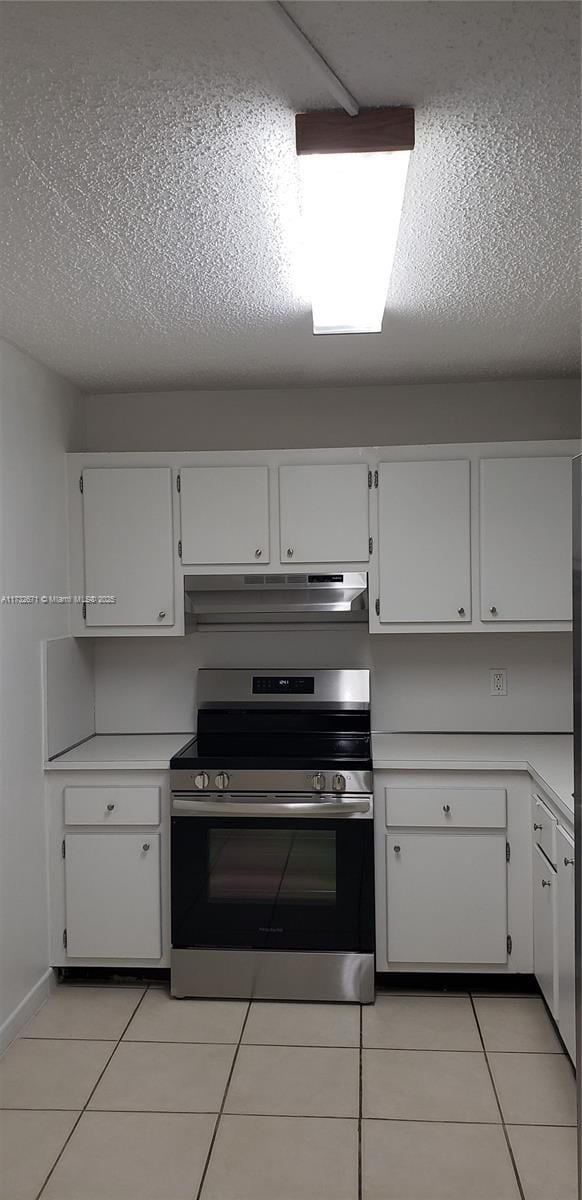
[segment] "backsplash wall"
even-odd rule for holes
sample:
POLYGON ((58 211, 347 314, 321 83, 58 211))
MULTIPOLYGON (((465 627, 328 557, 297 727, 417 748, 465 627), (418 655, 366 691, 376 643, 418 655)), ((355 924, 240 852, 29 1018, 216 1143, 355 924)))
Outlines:
POLYGON ((276 631, 203 632, 176 639, 106 639, 94 641, 96 732, 189 732, 195 726, 196 670, 203 667, 303 668, 364 667, 372 669, 372 723, 374 730, 406 732, 519 731, 568 732, 572 730, 571 635, 563 634, 369 635, 364 627, 276 631), (506 698, 490 696, 489 669, 507 668, 509 689, 506 698))

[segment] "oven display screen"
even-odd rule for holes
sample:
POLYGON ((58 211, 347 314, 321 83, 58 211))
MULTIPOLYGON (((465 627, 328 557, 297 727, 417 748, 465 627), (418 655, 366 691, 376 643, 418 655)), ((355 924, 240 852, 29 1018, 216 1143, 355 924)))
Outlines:
POLYGON ((313 695, 315 690, 314 677, 304 676, 254 676, 252 683, 253 694, 276 694, 280 695, 293 694, 309 694, 313 695))

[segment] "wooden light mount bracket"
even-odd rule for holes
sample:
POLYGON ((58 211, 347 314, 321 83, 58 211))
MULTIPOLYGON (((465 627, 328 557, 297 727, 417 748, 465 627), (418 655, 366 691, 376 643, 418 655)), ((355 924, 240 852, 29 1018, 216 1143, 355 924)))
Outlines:
POLYGON ((296 137, 296 151, 298 155, 332 153, 382 152, 412 150, 415 143, 415 131, 414 108, 403 107, 364 108, 354 117, 341 110, 315 111, 297 114, 295 119, 296 137))

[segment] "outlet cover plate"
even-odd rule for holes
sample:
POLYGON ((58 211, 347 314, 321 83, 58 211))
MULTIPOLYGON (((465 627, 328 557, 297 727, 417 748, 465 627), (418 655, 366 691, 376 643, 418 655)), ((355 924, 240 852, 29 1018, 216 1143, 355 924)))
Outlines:
POLYGON ((507 696, 507 670, 503 668, 490 669, 490 694, 493 696, 507 696))

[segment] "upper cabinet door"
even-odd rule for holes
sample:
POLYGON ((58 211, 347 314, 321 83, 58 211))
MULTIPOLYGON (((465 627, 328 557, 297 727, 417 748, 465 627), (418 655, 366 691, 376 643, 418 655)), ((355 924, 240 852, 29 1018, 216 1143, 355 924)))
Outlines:
POLYGON ((365 563, 369 560, 368 467, 360 463, 335 465, 294 465, 279 467, 281 562, 286 563, 323 563, 330 562, 365 563))
POLYGON ((386 623, 463 623, 471 620, 470 485, 470 462, 463 460, 445 461, 406 461, 381 464, 379 470, 379 553, 380 621, 386 623))
POLYGON ((269 528, 269 497, 268 468, 261 466, 237 467, 184 467, 180 470, 182 563, 188 565, 269 563, 270 559, 269 528))
POLYGON ((571 494, 571 460, 566 457, 483 459, 480 464, 481 476, 481 620, 486 621, 570 621, 572 617, 571 581, 571 494))
POLYGON ((171 470, 167 467, 120 467, 116 468, 85 468, 82 474, 85 589, 89 596, 115 596, 114 603, 86 603, 86 627, 158 627, 174 625, 174 580, 171 470))

